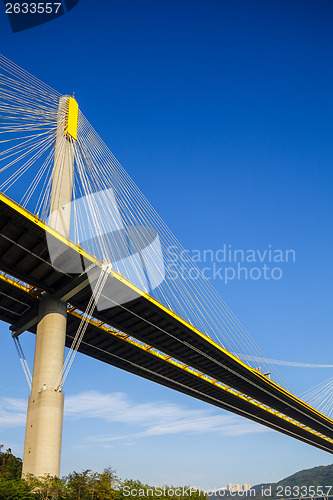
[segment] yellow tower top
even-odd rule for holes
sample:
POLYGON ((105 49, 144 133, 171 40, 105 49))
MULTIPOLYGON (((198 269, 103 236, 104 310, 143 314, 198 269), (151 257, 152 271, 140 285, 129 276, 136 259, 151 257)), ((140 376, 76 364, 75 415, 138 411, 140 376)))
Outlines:
POLYGON ((75 140, 77 140, 78 117, 78 104, 74 98, 73 97, 69 97, 68 110, 68 115, 67 126, 65 130, 65 134, 70 136, 75 140))

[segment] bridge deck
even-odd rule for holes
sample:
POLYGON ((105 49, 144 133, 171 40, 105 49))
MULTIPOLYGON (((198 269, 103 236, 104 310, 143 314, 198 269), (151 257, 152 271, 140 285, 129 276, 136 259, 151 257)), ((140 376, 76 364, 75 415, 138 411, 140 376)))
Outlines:
MULTIPOLYGON (((317 411, 235 357, 167 308, 148 295, 144 294, 120 275, 111 271, 106 283, 103 300, 108 308, 95 312, 80 349, 83 353, 236 413, 278 430, 327 451, 333 452, 333 421, 317 411)), ((69 346, 80 320, 80 312, 85 310, 91 294, 91 289, 86 274, 74 276, 70 268, 65 272, 56 269, 51 264, 46 238, 46 232, 63 253, 63 261, 72 262, 83 258, 87 264, 100 264, 95 258, 61 236, 37 218, 3 195, 0 195, 0 269, 17 280, 12 280, 3 276, 0 295, 0 319, 13 325, 13 329, 19 333, 25 329, 35 332, 38 302, 45 291, 66 299, 73 307, 68 316, 67 342, 69 346), (17 279, 26 282, 20 284, 17 279)))

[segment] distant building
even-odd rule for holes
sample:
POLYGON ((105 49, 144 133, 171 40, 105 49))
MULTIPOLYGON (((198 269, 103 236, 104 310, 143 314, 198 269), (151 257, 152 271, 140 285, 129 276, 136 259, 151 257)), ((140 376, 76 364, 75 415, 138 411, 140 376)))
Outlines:
POLYGON ((230 483, 227 485, 227 489, 228 491, 233 493, 238 492, 243 492, 248 491, 251 487, 251 485, 249 483, 239 484, 230 483))
POLYGON ((230 483, 225 487, 224 487, 211 491, 207 496, 209 500, 220 499, 222 498, 227 499, 229 498, 230 500, 234 497, 240 496, 244 495, 244 498, 246 498, 245 492, 251 489, 251 485, 249 483, 239 484, 230 483))

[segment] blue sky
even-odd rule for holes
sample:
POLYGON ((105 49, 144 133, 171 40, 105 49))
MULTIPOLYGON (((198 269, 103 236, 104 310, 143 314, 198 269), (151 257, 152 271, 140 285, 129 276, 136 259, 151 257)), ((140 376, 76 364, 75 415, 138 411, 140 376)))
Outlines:
MULTIPOLYGON (((294 249, 296 262, 281 263, 282 279, 214 281, 215 287, 269 358, 303 362, 332 364, 332 175, 333 3, 324 1, 245 1, 232 0, 104 1, 81 0, 73 10, 51 23, 12 35, 3 7, 0 14, 1 53, 61 92, 75 94, 82 111, 182 243, 188 250, 219 249, 228 244, 235 249, 294 249)), ((88 467, 97 471, 110 464, 122 478, 129 477, 155 484, 190 484, 206 488, 221 487, 228 482, 255 483, 275 481, 300 469, 332 463, 332 456, 220 410, 78 354, 64 389, 67 403, 64 427, 62 474, 88 467)), ((0 324, 3 379, 0 383, 0 441, 22 457, 24 436, 24 417, 28 389, 6 324, 0 324)), ((299 393, 333 375, 330 369, 279 367, 293 392, 299 393)), ((21 340, 32 368, 34 337, 26 333, 21 340)))

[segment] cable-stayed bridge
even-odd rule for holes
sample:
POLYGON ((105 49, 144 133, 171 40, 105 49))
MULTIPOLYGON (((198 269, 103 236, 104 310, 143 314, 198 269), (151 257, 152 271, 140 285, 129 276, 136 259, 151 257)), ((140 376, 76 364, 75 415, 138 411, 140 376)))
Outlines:
MULTIPOLYGON (((184 255, 184 250, 82 114, 74 98, 63 96, 1 56, 0 91, 1 136, 0 169, 0 319, 9 324, 31 387, 28 410, 23 473, 44 474, 59 474, 63 404, 62 388, 77 351, 255 421, 333 454, 333 421, 326 415, 289 392, 248 333, 211 286, 198 272, 195 279, 184 280, 177 272, 178 259, 170 260, 170 246, 174 257, 184 255), (25 330, 37 334, 34 368, 32 380, 18 339, 25 330), (262 359, 262 371, 232 353, 246 352, 244 359, 262 359), (71 348, 64 362, 64 345, 71 348)), ((196 265, 187 258, 188 271, 196 265)))

